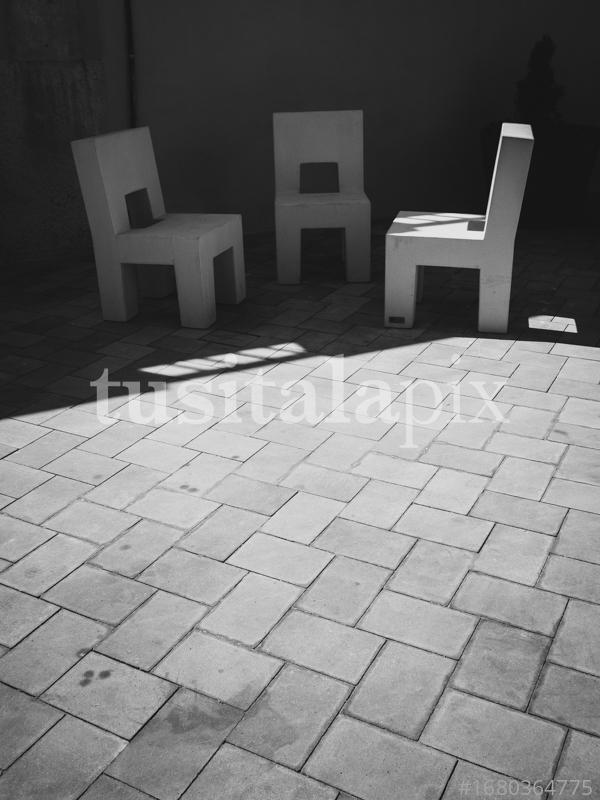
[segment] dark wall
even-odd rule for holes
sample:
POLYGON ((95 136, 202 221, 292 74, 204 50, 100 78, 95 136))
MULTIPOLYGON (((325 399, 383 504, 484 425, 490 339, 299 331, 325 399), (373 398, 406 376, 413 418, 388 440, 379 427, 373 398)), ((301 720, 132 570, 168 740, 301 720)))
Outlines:
POLYGON ((90 239, 70 149, 71 139, 128 126, 129 106, 124 6, 121 0, 5 0, 0 7, 0 91, 3 112, 0 116, 0 253, 2 264, 0 275, 39 266, 51 266, 90 255, 90 239))
POLYGON ((513 118, 515 83, 525 74, 530 47, 546 32, 557 44, 555 67, 557 80, 567 88, 561 110, 568 121, 600 124, 600 62, 598 0, 431 0, 427 3, 392 0, 238 0, 214 4, 196 0, 133 0, 139 123, 151 126, 167 206, 174 210, 242 211, 247 230, 271 229, 273 188, 271 113, 276 110, 365 109, 366 185, 376 218, 387 219, 399 208, 481 211, 487 189, 481 169, 480 129, 492 120, 513 118))

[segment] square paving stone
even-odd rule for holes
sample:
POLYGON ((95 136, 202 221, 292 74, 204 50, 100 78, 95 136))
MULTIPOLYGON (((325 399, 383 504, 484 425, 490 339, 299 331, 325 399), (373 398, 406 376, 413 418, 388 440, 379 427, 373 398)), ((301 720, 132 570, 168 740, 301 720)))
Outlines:
POLYGON ((565 731, 559 726, 488 701, 458 692, 449 689, 438 705, 421 738, 421 742, 456 756, 521 780, 538 781, 549 781, 552 776, 556 759, 562 747, 565 731))
POLYGON ((465 762, 460 761, 454 771, 443 796, 443 800, 480 800, 482 796, 489 800, 504 800, 508 797, 527 798, 531 800, 533 790, 531 783, 523 782, 505 775, 465 762))
POLYGON ((496 525, 474 562, 474 570, 530 585, 534 585, 543 567, 553 542, 552 537, 508 526, 496 525))
POLYGON ((132 463, 145 467, 169 473, 173 473, 195 458, 196 453, 192 450, 160 442, 145 439, 136 443, 119 454, 119 460, 132 463))
POLYGON ((7 800, 76 800, 90 783, 92 783, 125 745, 123 740, 81 720, 66 715, 5 773, 0 778, 0 797, 7 800))
POLYGON ((478 574, 469 574, 456 595, 452 603, 453 607, 473 614, 494 619, 549 636, 553 635, 566 605, 566 598, 535 588, 531 588, 503 580, 478 574))
POLYGON ((10 462, 5 460, 0 460, 0 492, 12 498, 17 498, 21 497, 41 484, 50 479, 51 476, 46 472, 10 462))
POLYGON ((31 594, 39 595, 48 589, 89 558, 96 550, 94 545, 69 536, 58 534, 2 573, 0 577, 0 582, 31 594))
POLYGON ((31 523, 40 524, 53 515, 93 488, 90 484, 57 476, 47 481, 26 495, 5 507, 4 512, 5 513, 31 523))
POLYGON ((304 594, 296 604, 297 608, 349 625, 354 625, 381 589, 390 574, 388 570, 363 562, 339 556, 333 560, 304 594))
POLYGON ((393 592, 382 591, 359 623, 360 628, 398 641, 453 658, 459 658, 476 625, 476 619, 469 615, 393 592))
POLYGON ((165 477, 166 473, 131 464, 127 466, 115 476, 90 491, 85 499, 107 506, 118 509, 122 509, 128 506, 151 489, 165 477))
POLYGON ((370 722, 412 739, 418 738, 455 665, 453 660, 394 642, 388 642, 374 662, 355 691, 347 708, 349 713, 365 721, 370 722))
POLYGON ((151 433, 154 429, 151 427, 124 421, 120 421, 90 439, 86 440, 81 444, 80 449, 89 452, 95 453, 109 457, 113 457, 144 437, 151 433))
POLYGON ((406 536, 369 525, 348 520, 337 518, 327 528, 313 543, 314 547, 391 569, 395 568, 410 549, 415 540, 406 536))
POLYGON ((344 508, 344 503, 316 495, 298 492, 270 518, 262 525, 262 530, 277 536, 308 545, 344 508))
POLYGON ((253 647, 261 641, 300 595, 301 590, 287 583, 255 574, 248 574, 202 621, 201 628, 214 634, 238 641, 253 647))
POLYGON ((127 509, 130 513, 151 519, 164 524, 187 530, 195 526, 212 512, 217 509, 218 505, 211 501, 177 492, 160 489, 151 489, 145 496, 135 502, 127 509))
POLYGON ((55 709, 7 686, 0 684, 0 769, 6 770, 15 760, 61 718, 61 713, 55 709))
POLYGON ((405 594, 445 605, 451 598, 462 581, 473 561, 473 555, 467 551, 427 541, 419 540, 400 565, 389 582, 387 588, 405 594))
POLYGON ((463 417, 459 417, 450 422, 437 436, 437 441, 467 448, 472 448, 477 449, 482 448, 496 430, 498 423, 494 421, 485 420, 480 418, 472 419, 463 417))
POLYGON ((414 462, 384 454, 376 453, 368 453, 352 471, 353 473, 366 476, 375 479, 416 489, 422 489, 436 472, 436 467, 414 462))
POLYGON ((471 516, 489 520, 549 535, 555 535, 558 531, 566 513, 566 508, 494 492, 486 491, 478 501, 471 512, 471 516))
POLYGON ((308 456, 307 462, 335 470, 350 470, 373 446, 372 442, 363 438, 334 433, 330 438, 308 456))
POLYGON ((251 437, 225 431, 211 429, 202 433, 190 442, 188 446, 193 449, 239 461, 245 461, 265 446, 265 442, 251 437))
POLYGON ((83 565, 64 579, 46 594, 46 598, 59 605, 81 614, 113 625, 118 624, 153 593, 152 589, 135 581, 95 568, 83 565))
POLYGON ((488 452, 459 447, 454 445, 435 442, 421 458, 422 462, 444 467, 450 467, 489 477, 493 474, 501 460, 501 456, 488 452))
POLYGON ((262 800, 335 800, 337 794, 335 790, 263 758, 232 746, 225 744, 184 794, 182 800, 262 800))
POLYGON ((5 515, 0 515, 0 557, 12 561, 16 561, 56 534, 54 531, 50 531, 33 524, 9 517, 5 515))
POLYGON ((11 648, 32 631, 44 622, 57 611, 57 607, 51 604, 8 587, 0 586, 0 643, 11 648))
POLYGON ((279 481, 294 467, 306 457, 306 451, 299 448, 282 445, 272 442, 260 442, 262 448, 238 468, 237 474, 246 477, 274 483, 279 481))
POLYGON ((43 700, 74 715, 125 738, 130 738, 150 719, 175 689, 168 682, 96 653, 89 653, 41 696, 43 700))
POLYGON ((233 475, 229 475, 216 487, 206 495, 211 500, 266 515, 272 515, 285 503, 289 500, 295 492, 293 490, 254 480, 233 475))
POLYGON ((600 676, 600 606, 574 600, 570 600, 554 640, 549 656, 549 660, 562 665, 600 676))
POLYGON ((536 689, 530 709, 532 713, 600 737, 600 678, 570 669, 550 664, 546 668, 536 689))
POLYGON ((168 654, 155 669, 155 673, 171 681, 203 693, 243 710, 248 709, 279 669, 282 663, 277 659, 215 638, 206 634, 195 631, 168 654))
POLYGON ((240 718, 242 712, 229 706, 186 689, 179 689, 133 739, 108 768, 107 773, 162 800, 176 800, 208 761, 240 718))
POLYGON ((585 561, 600 564, 600 537, 597 533, 600 529, 600 515, 574 510, 569 510, 559 533, 554 549, 554 553, 585 561))
POLYGON ((239 467, 239 462, 218 456, 203 453, 199 455, 186 465, 169 476, 159 484, 159 488, 163 488, 201 496, 206 493, 224 478, 239 467))
POLYGON ((600 428, 600 403, 589 400, 574 398, 569 398, 561 411, 559 418, 559 422, 568 423, 591 428, 600 428))
POLYGON ((551 426, 554 419, 554 412, 530 408, 519 406, 515 406, 510 412, 507 419, 500 427, 500 432, 504 433, 529 437, 535 437, 544 440, 551 426))
POLYGON ((148 795, 140 792, 136 789, 110 777, 105 774, 103 774, 94 782, 80 798, 79 800, 151 800, 148 795))
POLYGON ((452 684, 455 688, 490 699, 502 704, 525 710, 534 685, 542 666, 549 643, 547 638, 537 634, 493 622, 482 622, 472 638, 452 678, 452 684))
POLYGON ((570 734, 562 754, 558 769, 555 775, 555 781, 558 787, 562 785, 560 781, 571 781, 568 785, 570 796, 579 800, 585 797, 595 800, 600 796, 600 739, 573 730, 570 734))
POLYGON ((177 549, 171 549, 158 559, 139 576, 139 580, 170 592, 210 605, 215 603, 243 578, 244 571, 233 566, 177 549))
POLYGON ((355 684, 363 674, 382 644, 382 639, 378 636, 308 614, 294 610, 273 630, 262 645, 263 651, 306 667, 320 671, 339 679, 355 684))
POLYGON ((486 477, 444 468, 440 468, 436 474, 418 496, 417 502, 422 505, 436 508, 460 514, 467 514, 482 492, 488 482, 486 477))
POLYGON ((116 474, 126 466, 122 461, 110 458, 104 456, 75 449, 59 457, 45 466, 46 471, 71 479, 80 480, 93 485, 98 485, 116 474))
POLYGON ((293 542, 286 541, 281 538, 260 533, 256 533, 228 559, 228 564, 232 564, 245 569, 302 586, 308 586, 323 569, 332 558, 331 554, 293 542))
POLYGON ((489 483, 488 490, 535 500, 540 500, 554 472, 554 466, 520 458, 506 457, 501 465, 489 483))
POLYGON ((273 420, 256 432, 255 437, 260 439, 264 439, 282 444, 300 448, 307 451, 312 451, 325 442, 331 434, 329 431, 315 429, 305 425, 290 423, 279 420, 273 420))
POLYGON ((479 550, 489 534, 493 526, 490 522, 446 511, 413 504, 404 514, 394 528, 394 530, 408 535, 456 547, 475 551, 479 550))
POLYGON ((57 515, 44 523, 45 526, 59 532, 86 539, 102 544, 110 541, 136 523, 138 518, 130 514, 85 501, 76 501, 57 515))
POLYGON ((346 506, 339 514, 344 518, 384 528, 391 528, 410 505, 417 495, 417 490, 382 482, 383 481, 370 480, 367 484, 346 506))
POLYGON ((104 548, 93 558, 92 563, 109 570, 130 577, 135 576, 171 547, 182 535, 181 530, 160 524, 152 521, 142 520, 116 541, 104 548))
POLYGON ((566 453, 557 470, 557 476, 570 480, 584 482, 597 485, 600 485, 600 459, 597 453, 592 449, 584 447, 569 446, 566 453))
POLYGON ((320 737, 347 697, 348 689, 346 685, 326 676, 288 664, 277 676, 252 708, 229 736, 228 740, 236 745, 294 769, 300 768, 314 747, 320 737))
POLYGON ((203 617, 207 610, 205 606, 186 599, 158 591, 152 597, 117 628, 97 647, 98 651, 142 669, 148 670, 159 660, 203 617))
POLYGON ((221 561, 225 560, 243 543, 266 522, 267 517, 257 513, 229 506, 222 506, 179 542, 178 546, 186 550, 221 561))
POLYGON ((544 496, 544 502, 551 503, 593 513, 600 514, 600 487, 585 483, 581 483, 560 478, 554 478, 551 482, 544 496))
POLYGON ((284 486, 344 502, 350 501, 366 483, 366 479, 358 476, 331 470, 305 463, 298 466, 281 482, 284 486))
POLYGON ((600 603, 600 565, 586 563, 586 562, 564 557, 551 555, 548 560, 542 576, 539 582, 539 586, 550 591, 593 602, 600 603))
POLYGON ((12 649, 0 662, 0 680, 34 695, 40 694, 90 650, 109 632, 106 626, 62 609, 12 649))
POLYGON ((0 442, 10 447, 19 448, 24 447, 48 433, 47 429, 40 426, 35 425, 19 420, 8 418, 0 421, 0 442))
POLYGON ((339 717, 333 724, 307 763, 305 770, 308 775, 325 782, 366 800, 398 800, 400 790, 403 796, 412 800, 437 800, 441 795, 455 763, 454 759, 444 754, 358 721, 345 717, 339 717))

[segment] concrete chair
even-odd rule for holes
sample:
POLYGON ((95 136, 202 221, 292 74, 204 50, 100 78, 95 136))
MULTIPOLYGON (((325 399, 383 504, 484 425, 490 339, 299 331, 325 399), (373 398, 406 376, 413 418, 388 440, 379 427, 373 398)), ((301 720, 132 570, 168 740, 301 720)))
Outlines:
POLYGON ((406 328, 413 327, 416 301, 419 293, 424 265, 480 269, 479 314, 478 329, 483 332, 503 333, 507 331, 515 238, 533 147, 533 135, 530 125, 505 123, 502 127, 486 215, 399 212, 386 235, 385 276, 385 326, 406 328))
POLYGON ((301 230, 308 228, 343 228, 345 232, 346 277, 348 281, 368 281, 370 277, 370 202, 363 190, 363 111, 327 111, 314 112, 274 113, 273 118, 276 192, 275 211, 278 279, 280 283, 290 284, 299 283, 301 275, 301 230), (302 164, 328 164, 334 161, 338 166, 339 191, 323 193, 301 193, 300 188, 300 172, 302 164))
POLYGON ((245 279, 241 216, 216 214, 166 214, 149 129, 142 127, 72 142, 72 148, 92 236, 103 317, 108 320, 125 321, 137 314, 136 265, 174 265, 181 325, 194 328, 208 328, 216 319, 215 299, 225 303, 238 303, 245 298, 245 279), (139 194, 147 189, 150 221, 149 227, 131 228, 127 197, 139 194))

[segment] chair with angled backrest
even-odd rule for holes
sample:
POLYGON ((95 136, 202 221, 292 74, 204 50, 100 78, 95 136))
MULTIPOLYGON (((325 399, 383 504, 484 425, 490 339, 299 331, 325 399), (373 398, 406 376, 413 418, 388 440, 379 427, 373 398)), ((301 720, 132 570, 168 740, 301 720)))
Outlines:
POLYGON ((245 279, 241 216, 230 214, 166 214, 149 128, 142 127, 71 142, 72 148, 92 236, 103 317, 108 320, 125 321, 137 314, 136 265, 174 265, 181 325, 194 328, 208 328, 216 319, 216 302, 238 303, 245 297, 245 279))
POLYGON ((370 202, 363 190, 363 111, 320 111, 309 112, 275 113, 273 117, 275 168, 275 210, 278 280, 282 283, 299 283, 301 275, 301 230, 308 228, 344 228, 345 234, 346 278, 350 281, 368 281, 370 276, 370 202), (303 190, 301 176, 303 167, 337 165, 337 185, 325 192, 303 190))
POLYGON ((531 127, 526 124, 503 123, 487 207, 486 216, 467 214, 399 212, 386 235, 385 276, 385 326, 412 328, 423 265, 480 269, 478 329, 483 332, 506 333, 508 322, 515 237, 534 143, 531 127))

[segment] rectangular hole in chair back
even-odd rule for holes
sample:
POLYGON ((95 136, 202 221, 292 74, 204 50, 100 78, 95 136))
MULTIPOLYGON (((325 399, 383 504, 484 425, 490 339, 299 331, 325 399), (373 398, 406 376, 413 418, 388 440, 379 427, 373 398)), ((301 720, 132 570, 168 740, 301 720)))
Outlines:
POLYGON ((152 212, 149 195, 147 188, 141 188, 125 195, 125 200, 131 229, 143 228, 147 228, 155 223, 152 212))
POLYGON ((339 193, 339 174, 338 163, 334 162, 305 162, 300 164, 300 170, 299 193, 339 193))

